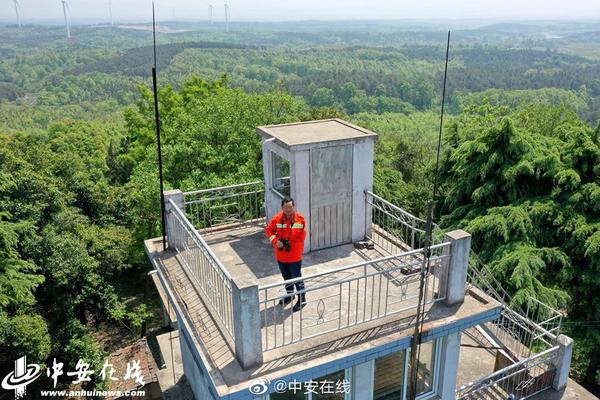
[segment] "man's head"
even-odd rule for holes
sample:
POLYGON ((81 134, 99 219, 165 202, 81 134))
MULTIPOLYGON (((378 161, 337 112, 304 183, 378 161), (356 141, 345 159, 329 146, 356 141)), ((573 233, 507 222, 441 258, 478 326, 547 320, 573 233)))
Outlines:
POLYGON ((290 196, 286 196, 282 199, 281 206, 283 211, 286 217, 289 218, 295 213, 295 206, 294 201, 290 196))

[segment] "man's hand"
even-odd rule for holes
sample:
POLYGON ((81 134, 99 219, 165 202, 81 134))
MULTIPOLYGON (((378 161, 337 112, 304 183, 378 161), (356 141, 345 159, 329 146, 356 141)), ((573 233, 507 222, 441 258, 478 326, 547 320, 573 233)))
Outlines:
POLYGON ((284 248, 283 247, 283 242, 282 244, 281 240, 278 239, 276 243, 276 246, 280 249, 284 248))

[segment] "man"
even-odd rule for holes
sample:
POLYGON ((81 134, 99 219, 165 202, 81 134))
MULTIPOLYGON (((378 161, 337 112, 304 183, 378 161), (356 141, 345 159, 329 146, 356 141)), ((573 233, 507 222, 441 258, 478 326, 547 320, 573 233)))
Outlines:
MULTIPOLYGON (((297 212, 296 213, 294 201, 291 197, 287 196, 281 202, 282 211, 275 216, 268 225, 266 229, 266 233, 274 248, 280 271, 284 280, 292 279, 301 277, 301 269, 304 246, 304 241, 306 237, 306 222, 304 216, 297 212)), ((303 279, 295 282, 296 291, 300 292, 297 303, 293 307, 294 312, 298 311, 306 305, 306 297, 303 291, 305 287, 303 279)), ((294 283, 285 286, 288 295, 278 303, 284 306, 292 301, 294 290, 294 283)))

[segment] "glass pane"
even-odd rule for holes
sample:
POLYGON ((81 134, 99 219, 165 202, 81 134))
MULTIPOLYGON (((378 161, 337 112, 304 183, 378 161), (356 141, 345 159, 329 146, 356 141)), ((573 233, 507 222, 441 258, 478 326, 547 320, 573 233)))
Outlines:
POLYGON ((271 153, 272 163, 272 174, 273 188, 285 196, 290 196, 290 171, 289 162, 275 153, 271 153))
POLYGON ((433 389, 433 374, 435 351, 435 340, 430 342, 422 343, 419 355, 418 366, 417 394, 421 394, 431 392, 433 389))
POLYGON ((391 400, 402 399, 404 376, 404 365, 405 351, 401 351, 376 359, 375 362, 374 392, 374 400, 391 400))
POLYGON ((342 400, 345 398, 345 394, 343 390, 343 384, 345 377, 345 370, 339 371, 320 378, 316 380, 318 384, 315 391, 312 395, 313 400, 342 400))

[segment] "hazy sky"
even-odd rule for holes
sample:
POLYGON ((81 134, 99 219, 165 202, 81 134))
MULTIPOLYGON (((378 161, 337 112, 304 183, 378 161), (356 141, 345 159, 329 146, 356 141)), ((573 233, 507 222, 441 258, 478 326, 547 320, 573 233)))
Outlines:
MULTIPOLYGON (((466 19, 476 18, 493 19, 546 19, 591 18, 600 19, 600 0, 423 0, 416 1, 390 0, 369 1, 353 0, 229 0, 231 20, 292 20, 315 19, 466 19)), ((156 0, 159 19, 172 19, 174 14, 176 19, 207 19, 209 1, 171 0, 156 0)), ((23 21, 62 18, 61 0, 18 0, 23 21)), ((149 19, 151 15, 150 6, 152 0, 112 0, 113 15, 116 20, 149 19)), ((108 18, 108 0, 68 0, 74 24, 78 19, 97 18, 108 18)), ((15 12, 12 0, 0 0, 0 20, 14 19, 15 12)), ((215 19, 223 19, 223 0, 213 1, 215 19)))

